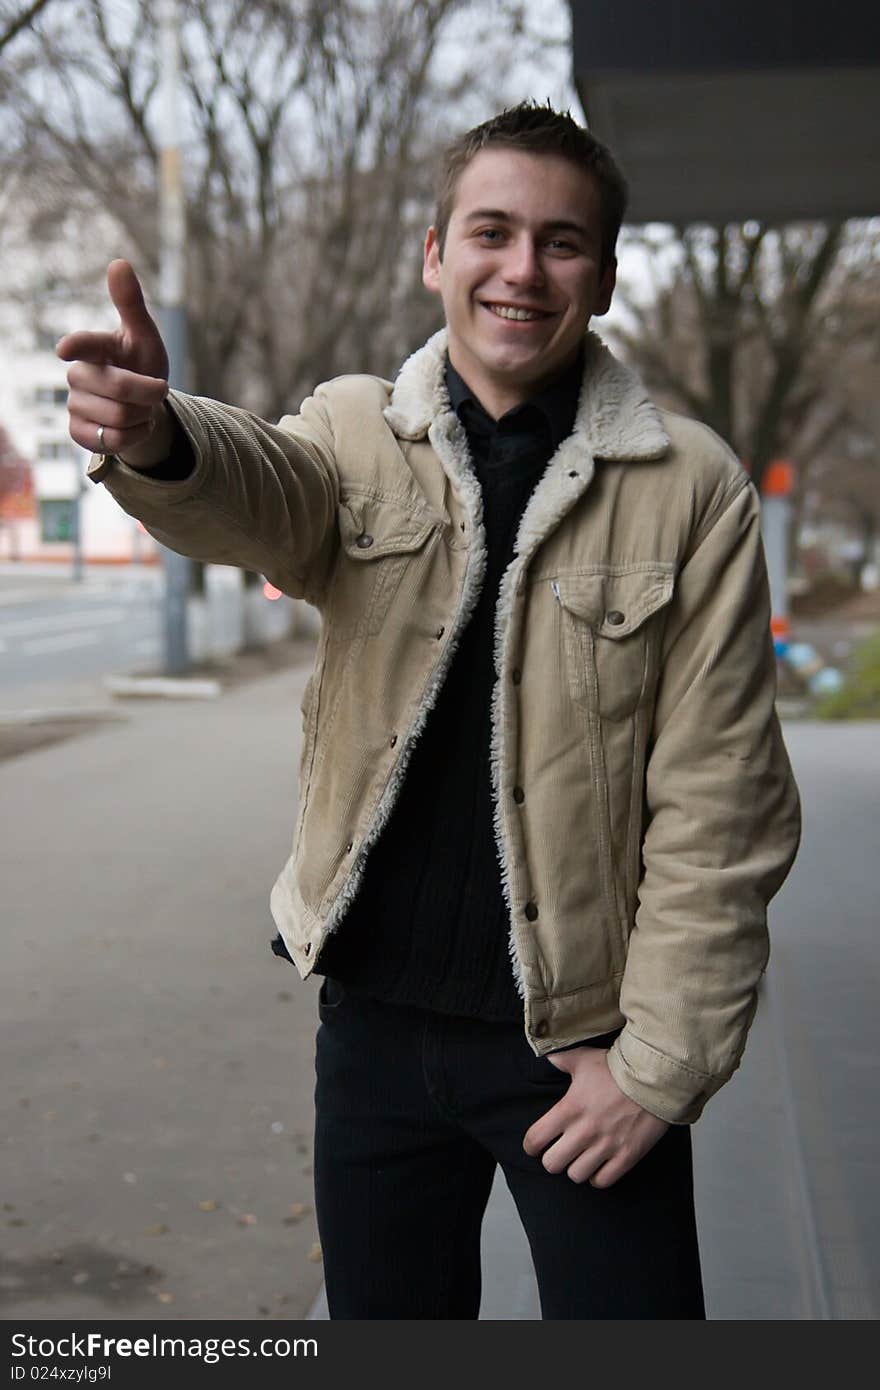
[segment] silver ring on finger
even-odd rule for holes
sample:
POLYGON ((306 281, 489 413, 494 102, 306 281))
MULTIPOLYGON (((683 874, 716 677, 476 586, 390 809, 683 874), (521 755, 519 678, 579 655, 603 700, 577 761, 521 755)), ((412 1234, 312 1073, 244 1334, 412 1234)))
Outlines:
POLYGON ((103 424, 97 426, 96 432, 98 451, 99 452, 106 456, 108 451, 104 443, 104 432, 105 428, 103 424))

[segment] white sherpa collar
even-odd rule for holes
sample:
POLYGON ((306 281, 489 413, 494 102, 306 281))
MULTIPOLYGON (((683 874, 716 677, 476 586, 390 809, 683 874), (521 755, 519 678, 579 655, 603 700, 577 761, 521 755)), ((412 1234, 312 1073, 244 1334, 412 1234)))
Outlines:
MULTIPOLYGON (((648 461, 662 457, 670 445, 658 412, 637 373, 617 360, 596 334, 591 331, 586 334, 585 366, 573 433, 595 459, 648 461)), ((432 422, 451 409, 443 378, 448 331, 443 327, 403 363, 384 414, 390 426, 399 437, 413 440, 425 437, 432 422)))

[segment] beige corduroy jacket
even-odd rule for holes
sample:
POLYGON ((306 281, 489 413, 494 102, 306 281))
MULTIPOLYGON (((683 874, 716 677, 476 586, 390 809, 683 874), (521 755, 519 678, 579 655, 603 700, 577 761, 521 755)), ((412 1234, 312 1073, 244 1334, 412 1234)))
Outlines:
MULTIPOLYGON (((509 951, 529 1041, 536 1055, 623 1026, 607 1057, 621 1090, 663 1120, 691 1123, 740 1063, 769 949, 765 908, 794 860, 799 838, 799 800, 774 708, 775 672, 758 496, 733 453, 708 427, 654 407, 641 384, 591 333, 574 430, 551 458, 525 509, 497 602, 491 757, 497 846, 510 922, 509 951)), ((480 488, 444 386, 445 330, 407 360, 394 385, 370 376, 346 376, 324 384, 277 428, 242 410, 172 391, 168 401, 193 443, 197 467, 185 481, 165 482, 96 455, 89 471, 164 544, 198 559, 247 567, 320 609, 323 621, 316 662, 304 696, 299 800, 291 854, 271 893, 272 914, 303 979, 352 900, 480 590, 486 559, 480 488)))

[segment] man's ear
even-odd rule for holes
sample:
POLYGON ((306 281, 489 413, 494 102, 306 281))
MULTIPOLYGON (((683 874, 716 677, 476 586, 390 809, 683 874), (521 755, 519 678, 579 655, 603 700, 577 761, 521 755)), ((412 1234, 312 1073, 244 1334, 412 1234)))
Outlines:
POLYGON ((440 276, 441 263, 438 233, 435 227, 431 225, 426 233, 422 277, 423 283, 428 290, 437 294, 441 293, 440 276))
POLYGON ((594 316, 601 316, 607 313, 610 307, 613 294, 616 284, 617 258, 612 257, 601 277, 597 298, 597 304, 594 310, 594 316))

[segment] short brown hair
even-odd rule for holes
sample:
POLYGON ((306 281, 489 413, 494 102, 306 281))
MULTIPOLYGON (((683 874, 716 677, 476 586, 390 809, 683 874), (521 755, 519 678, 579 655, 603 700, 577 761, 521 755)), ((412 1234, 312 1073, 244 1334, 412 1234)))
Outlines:
POLYGON ((585 128, 577 124, 568 112, 559 113, 550 106, 528 101, 507 109, 458 137, 442 153, 437 184, 434 223, 437 232, 439 253, 442 260, 448 227, 461 174, 477 153, 488 146, 500 146, 534 154, 557 154, 593 175, 600 188, 602 215, 602 272, 614 256, 616 243, 628 200, 628 187, 622 172, 608 149, 585 128))

